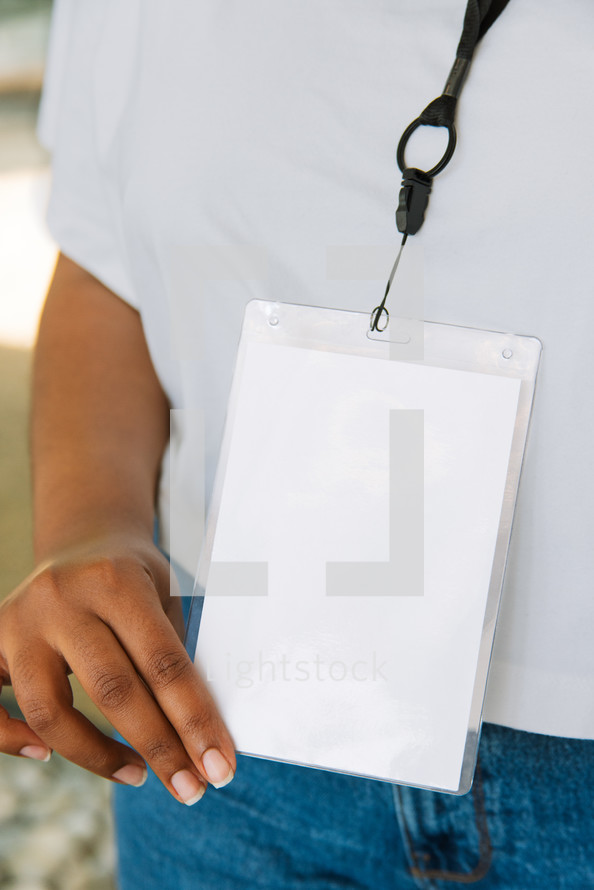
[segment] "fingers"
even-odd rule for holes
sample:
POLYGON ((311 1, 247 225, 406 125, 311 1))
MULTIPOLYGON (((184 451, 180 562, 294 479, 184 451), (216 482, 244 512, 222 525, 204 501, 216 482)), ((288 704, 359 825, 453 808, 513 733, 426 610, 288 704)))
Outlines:
POLYGON ((27 757, 38 760, 47 761, 51 755, 51 750, 30 728, 24 721, 11 717, 6 709, 0 706, 0 750, 10 755, 27 757))
MULTIPOLYGON (((141 679, 127 655, 109 628, 98 619, 89 618, 83 625, 77 626, 64 652, 71 670, 75 673, 84 689, 112 724, 142 756, 174 797, 187 805, 196 802, 206 790, 206 784, 174 729, 141 679)), ((70 759, 84 767, 107 777, 113 776, 113 763, 110 758, 103 767, 100 760, 105 748, 102 738, 87 735, 84 739, 84 750, 75 751, 69 739, 76 738, 77 728, 69 723, 73 716, 63 711, 60 717, 59 739, 57 726, 51 729, 51 739, 55 748, 70 759)), ((46 729, 43 738, 51 741, 46 729)))
POLYGON ((135 622, 116 622, 113 628, 138 672, 151 691, 163 712, 176 731, 186 750, 206 780, 216 787, 221 787, 231 781, 237 766, 233 742, 208 690, 163 611, 157 604, 149 603, 135 622))
POLYGON ((126 746, 105 736, 85 717, 73 707, 71 689, 63 662, 49 646, 41 640, 17 652, 14 658, 9 660, 14 691, 32 737, 47 750, 54 749, 64 757, 99 775, 127 784, 138 786, 144 783, 147 773, 146 767, 140 756, 126 746))
MULTIPOLYGON (((236 767, 235 750, 229 733, 206 686, 196 670, 183 645, 164 611, 171 611, 180 598, 162 595, 160 600, 154 586, 145 573, 129 578, 128 583, 118 594, 119 609, 115 610, 104 596, 98 606, 98 614, 110 626, 133 665, 158 703, 163 713, 175 730, 184 747, 204 778, 216 787, 221 787, 232 780, 236 767), (146 587, 142 599, 138 595, 138 585, 146 587), (143 608, 137 607, 141 599, 143 608)), ((165 582, 169 588, 169 571, 165 582)))
POLYGON ((206 686, 188 656, 168 616, 174 614, 181 601, 169 596, 169 573, 166 565, 119 557, 109 560, 89 560, 89 566, 72 561, 32 580, 3 612, 0 646, 0 678, 10 679, 27 723, 0 716, 0 750, 42 758, 52 749, 80 766, 112 780, 139 786, 146 777, 146 761, 175 798, 190 805, 203 795, 208 782, 220 788, 233 778, 236 763, 233 743, 206 686), (68 671, 75 673, 88 695, 135 750, 105 736, 73 707, 68 671))

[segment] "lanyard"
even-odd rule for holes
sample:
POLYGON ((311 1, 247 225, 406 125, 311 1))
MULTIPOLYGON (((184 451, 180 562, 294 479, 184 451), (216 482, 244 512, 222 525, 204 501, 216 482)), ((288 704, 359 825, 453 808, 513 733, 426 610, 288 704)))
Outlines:
POLYGON ((423 224, 434 177, 443 171, 453 156, 457 139, 455 120, 457 103, 477 44, 505 8, 509 0, 468 0, 461 37, 458 46, 454 63, 449 74, 442 94, 431 102, 403 132, 397 147, 397 162, 403 176, 396 213, 397 230, 403 235, 399 251, 391 271, 382 302, 371 314, 370 323, 371 330, 382 332, 388 327, 389 314, 385 304, 408 236, 416 234, 423 224), (406 166, 405 151, 410 136, 421 126, 444 127, 448 130, 448 143, 443 156, 428 172, 406 166))

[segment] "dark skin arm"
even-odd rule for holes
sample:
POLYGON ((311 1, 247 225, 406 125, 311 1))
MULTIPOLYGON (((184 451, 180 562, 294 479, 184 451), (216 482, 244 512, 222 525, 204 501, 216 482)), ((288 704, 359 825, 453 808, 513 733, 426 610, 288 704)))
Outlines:
POLYGON ((139 314, 76 263, 60 255, 44 310, 35 354, 32 429, 36 569, 0 607, 0 679, 11 684, 27 723, 12 719, 0 708, 0 750, 9 754, 42 758, 53 749, 72 761, 104 777, 129 784, 141 784, 147 762, 176 799, 190 803, 199 797, 209 781, 218 786, 229 780, 236 766, 233 744, 207 690, 186 653, 173 624, 179 628, 180 599, 170 595, 170 567, 152 541, 155 495, 161 458, 169 436, 169 406, 150 360, 139 314), (134 750, 106 737, 73 707, 68 672, 76 674, 83 687, 134 750))

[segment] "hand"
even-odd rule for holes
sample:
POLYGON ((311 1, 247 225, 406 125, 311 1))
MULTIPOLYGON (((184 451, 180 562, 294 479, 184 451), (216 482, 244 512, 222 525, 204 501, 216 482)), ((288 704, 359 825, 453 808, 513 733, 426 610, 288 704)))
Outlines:
POLYGON ((27 723, 12 718, 0 707, 0 752, 44 759, 55 749, 64 757, 101 776, 124 784, 141 785, 146 777, 145 760, 175 798, 189 805, 200 799, 209 781, 218 788, 232 779, 236 766, 233 743, 206 687, 189 658, 173 625, 182 626, 180 597, 170 596, 170 566, 149 539, 129 533, 108 535, 79 545, 46 561, 0 606, 0 681, 13 684, 15 695, 27 723), (75 673, 90 698, 135 750, 105 736, 73 707, 68 673, 75 673))

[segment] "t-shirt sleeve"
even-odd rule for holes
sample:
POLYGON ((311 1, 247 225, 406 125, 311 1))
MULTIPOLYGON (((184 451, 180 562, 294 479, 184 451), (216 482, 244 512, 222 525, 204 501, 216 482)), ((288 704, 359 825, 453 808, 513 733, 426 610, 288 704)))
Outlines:
POLYGON ((95 104, 97 85, 94 64, 103 24, 104 4, 91 0, 55 0, 51 27, 46 70, 38 123, 38 139, 52 154, 52 182, 47 215, 48 229, 62 252, 91 273, 123 299, 136 308, 139 304, 132 282, 127 261, 119 197, 115 184, 99 164, 95 104))

